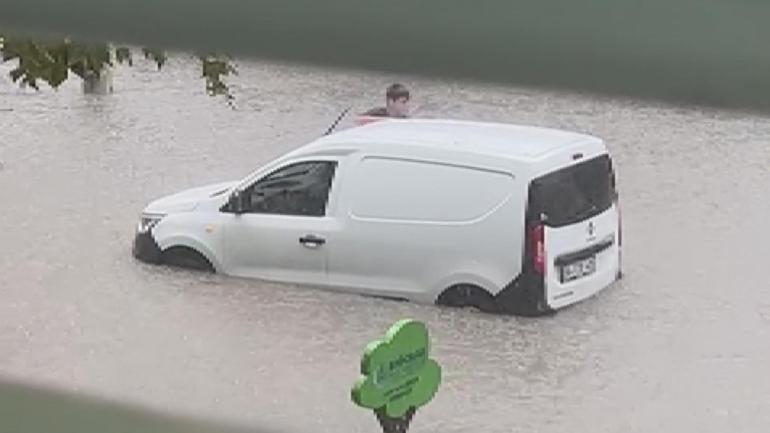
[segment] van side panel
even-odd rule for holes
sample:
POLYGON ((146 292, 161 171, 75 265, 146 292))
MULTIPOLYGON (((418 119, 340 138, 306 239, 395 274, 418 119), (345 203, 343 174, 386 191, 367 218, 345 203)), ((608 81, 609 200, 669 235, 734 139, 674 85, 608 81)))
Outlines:
POLYGON ((376 157, 361 157, 351 168, 345 184, 340 187, 339 218, 341 227, 329 244, 329 278, 332 285, 357 289, 368 288, 374 294, 431 302, 451 284, 483 281, 492 294, 501 289, 519 271, 521 264, 522 227, 524 215, 522 206, 523 188, 518 180, 508 173, 431 160, 412 160, 376 157), (452 281, 466 277, 469 281, 452 281))

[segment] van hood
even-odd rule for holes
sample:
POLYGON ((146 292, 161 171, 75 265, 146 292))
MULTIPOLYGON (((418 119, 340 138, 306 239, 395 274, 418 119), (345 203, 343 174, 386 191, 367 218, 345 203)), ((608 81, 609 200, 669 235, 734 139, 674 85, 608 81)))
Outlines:
POLYGON ((239 183, 236 181, 229 181, 186 190, 167 196, 163 197, 152 202, 145 208, 144 212, 149 213, 166 214, 180 212, 185 212, 194 210, 201 201, 224 195, 239 183))

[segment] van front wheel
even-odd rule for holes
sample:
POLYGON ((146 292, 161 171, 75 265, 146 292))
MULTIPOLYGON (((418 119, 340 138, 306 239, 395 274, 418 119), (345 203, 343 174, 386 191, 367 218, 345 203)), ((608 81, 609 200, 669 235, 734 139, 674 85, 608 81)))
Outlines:
POLYGON ((481 287, 469 284, 460 284, 448 288, 441 293, 436 301, 438 305, 457 308, 472 307, 476 308, 483 312, 490 313, 494 313, 498 312, 497 305, 493 296, 487 291, 481 287))
POLYGON ((171 266, 189 269, 210 272, 214 272, 214 268, 207 258, 197 251, 191 248, 179 246, 169 248, 161 253, 161 262, 171 266))

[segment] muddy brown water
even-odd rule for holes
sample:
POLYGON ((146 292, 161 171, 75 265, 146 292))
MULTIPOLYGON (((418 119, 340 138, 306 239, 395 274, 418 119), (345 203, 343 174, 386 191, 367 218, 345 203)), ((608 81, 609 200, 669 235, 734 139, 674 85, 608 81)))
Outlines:
POLYGON ((570 94, 242 61, 235 87, 237 110, 204 94, 196 65, 178 57, 160 74, 147 64, 117 70, 113 96, 83 96, 74 80, 57 91, 23 92, 8 80, 6 64, 0 70, 0 376, 137 403, 164 410, 222 418, 292 432, 374 432, 379 428, 373 415, 354 407, 348 399, 363 347, 399 318, 411 317, 426 321, 433 336, 433 355, 444 367, 444 382, 434 402, 416 414, 413 432, 762 432, 770 425, 770 287, 768 280, 770 193, 770 119, 761 116, 570 94), (494 316, 145 265, 132 260, 130 246, 139 212, 149 200, 186 188, 239 178, 273 157, 320 135, 347 105, 363 110, 381 100, 382 89, 396 78, 411 86, 420 115, 534 124, 591 133, 606 139, 617 166, 624 225, 624 280, 591 299, 547 318, 529 319, 494 316))

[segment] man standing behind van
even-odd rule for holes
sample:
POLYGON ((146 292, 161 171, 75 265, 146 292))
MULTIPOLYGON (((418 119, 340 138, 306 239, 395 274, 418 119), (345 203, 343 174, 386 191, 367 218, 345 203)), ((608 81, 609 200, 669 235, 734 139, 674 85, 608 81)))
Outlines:
POLYGON ((365 116, 378 117, 407 118, 409 114, 409 107, 410 95, 409 91, 403 84, 396 83, 389 86, 386 90, 386 103, 385 107, 374 108, 362 114, 365 116))

